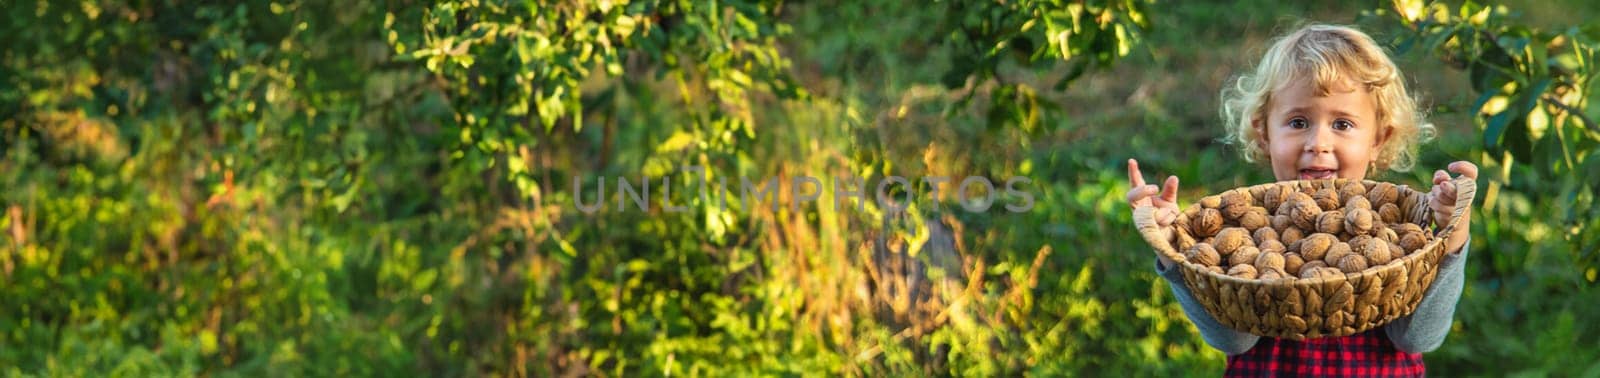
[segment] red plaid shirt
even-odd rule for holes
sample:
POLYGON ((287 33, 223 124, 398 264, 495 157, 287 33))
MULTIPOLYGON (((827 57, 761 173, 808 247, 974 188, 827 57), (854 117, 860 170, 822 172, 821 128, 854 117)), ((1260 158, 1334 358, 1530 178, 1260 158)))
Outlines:
POLYGON ((1397 349, 1387 337, 1382 327, 1351 336, 1314 338, 1301 341, 1263 337, 1246 353, 1228 357, 1226 377, 1290 376, 1303 377, 1414 377, 1426 375, 1422 354, 1405 352, 1397 349))

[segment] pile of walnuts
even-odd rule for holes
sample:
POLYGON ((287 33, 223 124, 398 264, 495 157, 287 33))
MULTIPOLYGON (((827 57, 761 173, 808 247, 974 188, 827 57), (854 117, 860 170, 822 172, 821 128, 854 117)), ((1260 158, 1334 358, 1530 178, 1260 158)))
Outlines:
POLYGON ((1401 189, 1390 183, 1378 183, 1369 188, 1360 181, 1351 181, 1337 188, 1298 189, 1288 185, 1271 186, 1257 199, 1246 189, 1237 189, 1202 199, 1198 207, 1177 221, 1179 245, 1188 261, 1205 266, 1212 272, 1247 279, 1271 280, 1338 276, 1393 262, 1410 253, 1418 253, 1435 236, 1416 224, 1404 221, 1399 201, 1401 189))

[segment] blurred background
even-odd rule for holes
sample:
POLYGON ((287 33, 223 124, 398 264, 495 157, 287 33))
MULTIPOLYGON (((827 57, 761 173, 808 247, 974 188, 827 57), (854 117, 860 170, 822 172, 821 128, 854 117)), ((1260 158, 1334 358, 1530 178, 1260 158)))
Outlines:
POLYGON ((284 1, 237 2, 111 1, 6 2, 0 29, 0 329, 0 371, 8 375, 432 375, 437 376, 880 375, 1218 375, 1225 356, 1204 344, 1153 270, 1152 255, 1130 222, 1124 161, 1138 158, 1149 180, 1179 175, 1184 204, 1205 194, 1270 180, 1270 172, 1222 144, 1217 95, 1229 79, 1251 68, 1271 38, 1310 21, 1358 25, 1390 49, 1439 128, 1415 170, 1374 177, 1426 189, 1431 172, 1457 159, 1482 167, 1465 290, 1444 347, 1425 356, 1438 375, 1600 376, 1600 308, 1596 287, 1600 132, 1593 90, 1600 10, 1585 1, 1288 3, 1272 1, 777 2, 662 0, 634 2, 284 1), (682 165, 701 165, 712 180, 813 177, 953 177, 934 197, 924 183, 894 192, 917 200, 901 214, 877 206, 833 211, 831 189, 815 204, 792 210, 790 184, 777 191, 777 210, 730 201, 727 208, 677 191, 694 182, 682 165), (999 205, 1021 201, 1001 190, 988 212, 961 211, 951 185, 968 176, 1031 178, 1032 210, 1012 214, 999 205), (653 181, 649 211, 618 205, 617 178, 653 181), (606 177, 606 210, 586 215, 574 202, 594 203, 599 178, 606 177), (659 189, 669 179, 683 212, 663 211, 659 189))

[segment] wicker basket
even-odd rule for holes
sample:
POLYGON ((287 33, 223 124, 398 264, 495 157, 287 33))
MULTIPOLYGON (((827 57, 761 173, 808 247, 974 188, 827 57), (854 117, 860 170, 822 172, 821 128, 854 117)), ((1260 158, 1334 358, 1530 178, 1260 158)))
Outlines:
MULTIPOLYGON (((1155 207, 1144 207, 1135 211, 1134 219, 1142 236, 1157 252, 1176 262, 1185 283, 1203 307, 1222 324, 1237 330, 1257 335, 1298 340, 1317 337, 1350 335, 1366 331, 1412 313, 1436 277, 1439 260, 1445 252, 1444 240, 1455 227, 1467 227, 1462 218, 1475 197, 1475 181, 1458 177, 1454 182, 1458 189, 1457 203, 1449 222, 1438 229, 1435 238, 1423 246, 1423 252, 1408 254, 1389 263, 1335 277, 1267 281, 1240 278, 1214 273, 1202 266, 1188 261, 1175 247, 1174 227, 1161 228, 1154 221, 1155 207)), ((1395 203, 1402 208, 1404 220, 1427 228, 1432 221, 1425 193, 1403 186, 1398 186, 1399 196, 1395 203)), ((1279 185, 1291 185, 1298 189, 1336 187, 1347 183, 1348 179, 1331 180, 1304 180, 1258 185, 1245 188, 1259 201, 1265 189, 1279 185)), ((1178 215, 1187 218, 1196 208, 1178 215)), ((1362 182, 1370 187, 1378 182, 1368 180, 1362 182)))

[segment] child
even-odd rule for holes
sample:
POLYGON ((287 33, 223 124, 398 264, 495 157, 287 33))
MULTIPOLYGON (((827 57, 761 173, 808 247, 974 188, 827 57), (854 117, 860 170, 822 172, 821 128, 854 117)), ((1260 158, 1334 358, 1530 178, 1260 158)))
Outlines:
MULTIPOLYGON (((1255 69, 1222 93, 1229 143, 1240 146, 1247 161, 1265 161, 1278 181, 1331 178, 1362 179, 1381 170, 1409 171, 1415 157, 1415 148, 1434 131, 1431 125, 1425 123, 1392 60, 1365 34, 1349 27, 1310 25, 1276 40, 1255 69)), ((1436 349, 1448 333, 1462 286, 1468 227, 1460 227, 1447 239, 1437 278, 1413 314, 1361 334, 1296 341, 1257 336, 1224 327, 1198 304, 1170 260, 1159 256, 1156 269, 1168 282, 1185 313, 1197 325, 1205 342, 1227 354, 1227 376, 1293 375, 1298 376, 1419 376, 1425 373, 1421 353, 1436 349)), ((1157 206, 1157 224, 1168 228, 1180 210, 1176 203, 1177 177, 1169 177, 1162 188, 1145 184, 1135 160, 1128 160, 1131 187, 1127 197, 1133 207, 1157 206)), ((1447 222, 1457 193, 1448 173, 1436 170, 1428 199, 1437 223, 1447 222)), ((1463 160, 1448 165, 1449 172, 1476 179, 1478 167, 1463 160)))

